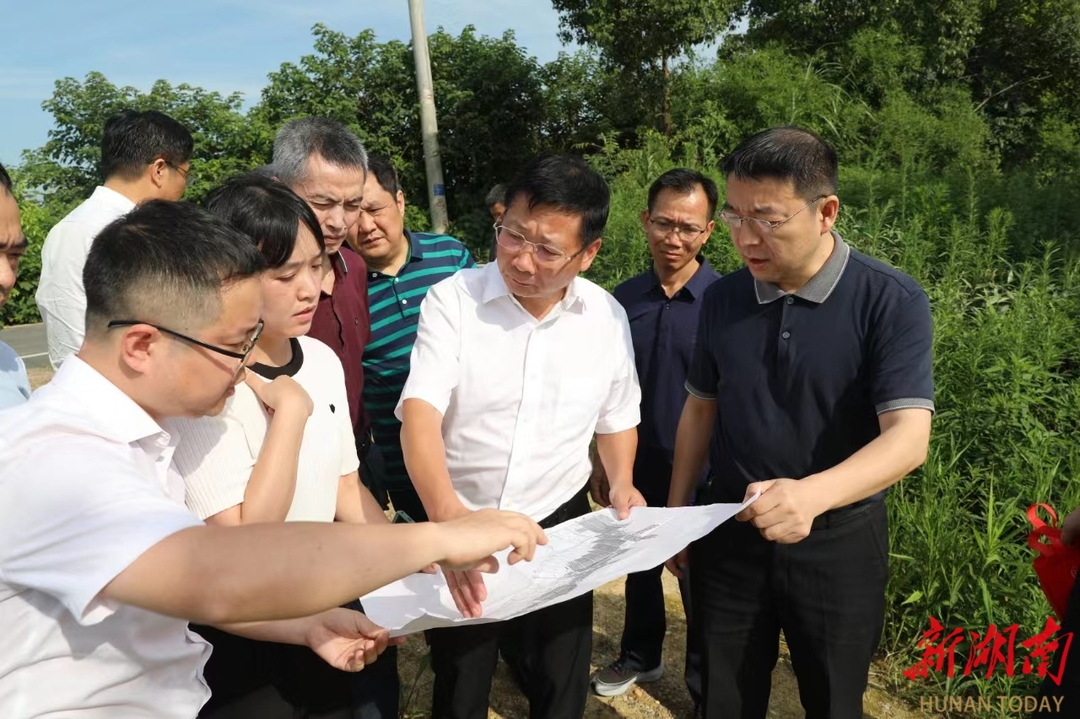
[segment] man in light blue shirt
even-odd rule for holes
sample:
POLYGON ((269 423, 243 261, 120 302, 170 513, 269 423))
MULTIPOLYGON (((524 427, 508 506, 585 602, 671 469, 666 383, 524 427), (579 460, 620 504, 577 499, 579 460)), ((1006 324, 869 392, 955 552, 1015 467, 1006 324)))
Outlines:
MULTIPOLYGON (((28 246, 26 238, 22 230, 19 210, 12 191, 11 177, 0 163, 0 307, 5 303, 15 283, 19 263, 28 246)), ((25 402, 29 398, 30 388, 24 364, 12 348, 0 341, 0 410, 25 402)))

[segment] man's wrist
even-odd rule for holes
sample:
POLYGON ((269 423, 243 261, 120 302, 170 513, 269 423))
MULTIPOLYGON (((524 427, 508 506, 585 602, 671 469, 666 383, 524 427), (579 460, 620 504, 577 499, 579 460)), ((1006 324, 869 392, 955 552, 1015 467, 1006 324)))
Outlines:
POLYGON ((835 483, 829 482, 827 477, 821 474, 813 474, 798 480, 801 486, 807 490, 806 494, 810 501, 809 505, 815 517, 819 516, 830 510, 835 509, 841 500, 835 493, 835 483))
POLYGON ((431 521, 438 522, 449 521, 465 515, 471 512, 455 495, 437 504, 429 514, 431 521))

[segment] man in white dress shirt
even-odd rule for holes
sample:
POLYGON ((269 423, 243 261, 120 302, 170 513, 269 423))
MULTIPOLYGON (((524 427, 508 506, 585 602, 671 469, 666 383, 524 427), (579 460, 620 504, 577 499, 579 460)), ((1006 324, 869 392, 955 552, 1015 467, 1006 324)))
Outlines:
MULTIPOLYGON (((622 518, 645 501, 631 483, 641 399, 625 311, 605 290, 578 276, 596 258, 609 211, 609 190, 604 179, 580 159, 557 155, 529 163, 506 191, 507 209, 495 229, 499 247, 497 263, 462 271, 431 288, 422 306, 410 373, 396 411, 403 422, 401 437, 408 472, 432 522, 448 521, 482 508, 514 509, 549 527, 590 511, 587 495, 592 437, 612 482, 610 500, 622 518)), ((508 621, 429 631, 434 673, 433 718, 484 719, 487 715, 491 678, 501 643, 530 702, 532 719, 564 719, 582 716, 588 692, 592 630, 592 593, 508 621)), ((476 572, 448 572, 447 584, 464 616, 480 616, 487 589, 476 572)))
POLYGON ((454 570, 478 561, 491 569, 490 553, 514 545, 513 559, 529 556, 544 534, 532 521, 515 513, 491 512, 448 524, 407 526, 316 523, 261 524, 241 527, 207 527, 184 508, 184 484, 171 462, 177 441, 160 427, 166 417, 216 414, 239 381, 262 324, 261 273, 265 263, 257 248, 222 221, 191 205, 152 201, 103 229, 86 261, 87 337, 79 353, 67 360, 50 383, 21 406, 0 413, 0 671, 0 714, 6 719, 64 716, 70 719, 193 719, 209 693, 200 675, 210 647, 187 629, 187 620, 222 626, 250 637, 308 645, 337 668, 358 670, 386 645, 386 633, 340 605, 437 561, 454 570))
POLYGON ((72 211, 49 232, 42 249, 42 266, 36 301, 45 325, 50 362, 56 370, 65 359, 78 351, 83 339, 86 303, 82 271, 93 240, 104 227, 142 202, 151 199, 180 200, 190 179, 190 160, 194 139, 182 124, 159 112, 124 110, 106 120, 102 142, 100 171, 104 181, 89 198, 72 211))

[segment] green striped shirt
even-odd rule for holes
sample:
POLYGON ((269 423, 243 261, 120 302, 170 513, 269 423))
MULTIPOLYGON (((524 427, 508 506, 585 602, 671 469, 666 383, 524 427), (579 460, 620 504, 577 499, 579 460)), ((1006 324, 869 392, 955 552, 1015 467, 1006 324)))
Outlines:
POLYGON ((410 249, 408 260, 395 277, 368 269, 368 294, 371 325, 370 340, 363 352, 365 379, 363 394, 365 408, 370 418, 374 440, 385 457, 388 488, 411 486, 405 469, 399 437, 400 423, 393 414, 408 375, 411 350, 415 340, 421 304, 429 288, 463 268, 475 266, 467 247, 451 236, 406 231, 410 249))

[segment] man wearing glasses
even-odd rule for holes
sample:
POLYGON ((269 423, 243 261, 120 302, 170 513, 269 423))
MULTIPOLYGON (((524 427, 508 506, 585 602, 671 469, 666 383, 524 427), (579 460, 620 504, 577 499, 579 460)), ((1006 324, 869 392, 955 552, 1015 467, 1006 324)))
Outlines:
MULTIPOLYGON (((679 168, 663 173, 649 188, 648 207, 641 216, 652 260, 651 269, 615 287, 614 295, 627 312, 633 342, 636 367, 642 391, 641 422, 633 481, 651 507, 667 504, 678 420, 687 396, 685 381, 691 360, 704 292, 719 276, 700 253, 712 233, 719 194, 715 182, 698 172, 679 168)), ((662 649, 666 631, 666 617, 661 564, 653 569, 628 575, 625 587, 625 621, 619 658, 594 676, 592 689, 602 696, 621 695, 638 682, 656 681, 663 674, 662 649)), ((695 705, 700 703, 700 654, 697 647, 698 632, 688 626, 685 680, 695 705)), ((598 463, 593 478, 593 495, 596 502, 607 505, 607 488, 602 465, 598 463)), ((680 581, 687 618, 691 616, 688 585, 680 581)))
MULTIPOLYGON (((609 210, 609 190, 604 179, 579 158, 555 156, 530 162, 506 190, 507 209, 495 229, 499 246, 497 263, 462 271, 430 288, 422 306, 409 376, 397 407, 406 467, 430 519, 438 524, 486 508, 515 509, 549 527, 588 512, 589 446, 594 436, 610 485, 610 501, 622 517, 645 502, 631 480, 641 402, 625 311, 607 292, 577 275, 589 267, 598 253, 609 210)), ((433 718, 486 719, 490 686, 502 638, 536 719, 582 717, 588 693, 592 630, 592 595, 585 595, 506 622, 474 624, 428 632, 434 677, 433 718)), ((488 591, 476 572, 447 572, 448 588, 464 617, 479 617, 488 591)))
POLYGON ((669 506, 686 505, 708 456, 711 474, 701 502, 738 502, 760 490, 761 496, 753 505, 667 563, 676 575, 689 566, 695 624, 703 636, 704 717, 766 717, 781 630, 785 634, 807 718, 860 719, 870 663, 881 636, 888 565, 888 531, 884 497, 886 489, 923 463, 927 452, 933 408, 931 313, 927 296, 912 278, 849 247, 833 229, 839 210, 836 152, 816 134, 797 128, 781 126, 746 138, 721 166, 727 176, 726 201, 720 214, 746 267, 715 282, 704 296, 694 358, 687 379, 688 396, 678 427, 669 506))
POLYGON ((100 172, 105 181, 91 196, 51 229, 43 245, 41 276, 35 299, 45 325, 50 362, 56 370, 66 358, 79 350, 83 340, 86 304, 82 273, 91 244, 100 230, 144 201, 156 199, 179 201, 188 186, 196 181, 189 167, 194 138, 182 124, 160 112, 123 110, 106 120, 102 142, 100 172))
POLYGON ((0 412, 0 632, 6 643, 0 655, 0 705, 5 719, 57 716, 103 719, 126 717, 194 719, 210 693, 201 675, 211 647, 187 628, 187 620, 219 626, 252 638, 306 645, 337 668, 356 672, 387 647, 387 634, 341 604, 442 560, 450 570, 494 565, 490 554, 514 545, 511 561, 530 557, 544 533, 528 518, 511 512, 481 512, 444 524, 261 523, 236 527, 206 526, 184 507, 184 483, 172 463, 177 438, 161 428, 166 418, 220 413, 238 381, 261 329, 263 256, 249 239, 195 206, 156 201, 145 204, 101 231, 86 260, 87 336, 79 353, 67 360, 50 383, 22 405, 0 412))

